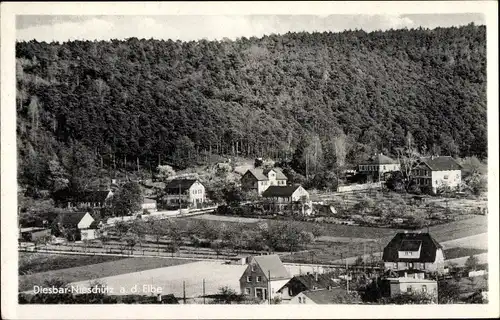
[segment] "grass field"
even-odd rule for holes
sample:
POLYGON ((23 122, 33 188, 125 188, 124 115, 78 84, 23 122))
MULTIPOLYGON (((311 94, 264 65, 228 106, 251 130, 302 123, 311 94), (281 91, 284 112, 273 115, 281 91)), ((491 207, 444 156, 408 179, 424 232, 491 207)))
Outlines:
POLYGON ((246 223, 253 223, 265 220, 263 219, 254 218, 240 217, 224 216, 209 214, 202 214, 204 215, 200 215, 191 217, 191 219, 197 219, 208 220, 225 222, 246 223))
MULTIPOLYGON (((138 294, 148 294, 147 290, 143 290, 143 285, 147 285, 152 284, 156 287, 161 287, 163 294, 173 294, 177 297, 183 297, 183 284, 185 288, 186 297, 192 297, 202 295, 203 291, 203 281, 205 278, 205 294, 216 294, 221 286, 228 286, 238 292, 240 291, 239 280, 247 265, 226 265, 219 262, 201 261, 185 264, 162 268, 153 269, 107 277, 100 277, 99 281, 113 289, 114 293, 119 294, 130 294, 132 289, 136 284, 138 289, 138 294), (125 292, 120 292, 121 287, 125 289, 125 292)), ((82 281, 71 283, 75 286, 87 287, 90 281, 82 281)))
POLYGON ((469 219, 457 221, 435 226, 429 228, 431 234, 437 241, 442 242, 466 237, 476 235, 483 233, 486 233, 488 228, 487 223, 487 216, 476 216, 469 219))
POLYGON ((19 252, 19 275, 23 275, 68 268, 95 264, 123 259, 123 257, 113 256, 74 255, 56 254, 38 253, 19 252))
POLYGON ((464 257, 468 257, 472 255, 476 255, 481 254, 486 252, 488 251, 484 249, 470 248, 466 248, 454 247, 456 248, 445 249, 444 252, 446 259, 452 259, 464 257))
POLYGON ((49 271, 42 272, 29 275, 19 276, 19 291, 27 291, 32 290, 34 285, 43 285, 44 281, 50 279, 58 278, 67 283, 123 274, 164 267, 185 264, 196 260, 157 258, 139 257, 141 258, 128 258, 100 263, 76 267, 49 271))
POLYGON ((475 235, 461 238, 444 242, 441 243, 445 249, 459 247, 463 248, 467 248, 487 250, 488 248, 488 238, 487 233, 483 233, 475 235))

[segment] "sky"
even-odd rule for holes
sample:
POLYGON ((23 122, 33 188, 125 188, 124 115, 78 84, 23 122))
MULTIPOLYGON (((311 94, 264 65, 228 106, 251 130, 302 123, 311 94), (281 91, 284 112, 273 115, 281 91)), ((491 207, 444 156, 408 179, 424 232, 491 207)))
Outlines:
POLYGON ((28 41, 34 39, 47 42, 56 41, 63 42, 71 40, 97 40, 124 39, 132 37, 142 38, 167 39, 187 41, 204 39, 211 40, 221 40, 225 38, 233 40, 240 37, 260 37, 264 35, 305 31, 312 32, 316 31, 321 32, 326 31, 337 32, 350 29, 361 29, 367 31, 420 27, 429 28, 466 25, 472 22, 478 25, 486 23, 483 15, 479 13, 466 13, 464 14, 418 14, 396 15, 362 15, 344 14, 322 15, 189 15, 150 15, 146 16, 128 15, 20 15, 16 16, 16 39, 20 41, 28 41))

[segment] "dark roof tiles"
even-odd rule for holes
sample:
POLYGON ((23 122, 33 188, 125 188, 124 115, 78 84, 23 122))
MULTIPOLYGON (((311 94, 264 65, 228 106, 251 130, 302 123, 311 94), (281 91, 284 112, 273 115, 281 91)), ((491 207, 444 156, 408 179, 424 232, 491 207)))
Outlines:
POLYGON ((265 197, 290 197, 300 186, 298 185, 294 185, 296 186, 270 186, 263 192, 262 196, 265 197))
POLYGON ((383 261, 388 262, 397 262, 401 261, 410 262, 426 262, 431 263, 435 261, 437 249, 442 249, 442 246, 428 233, 397 233, 384 249, 383 254, 383 261), (417 243, 421 243, 420 256, 417 258, 406 258, 400 259, 398 253, 400 251, 414 251, 412 250, 403 250, 402 247, 408 246, 414 248, 417 243))

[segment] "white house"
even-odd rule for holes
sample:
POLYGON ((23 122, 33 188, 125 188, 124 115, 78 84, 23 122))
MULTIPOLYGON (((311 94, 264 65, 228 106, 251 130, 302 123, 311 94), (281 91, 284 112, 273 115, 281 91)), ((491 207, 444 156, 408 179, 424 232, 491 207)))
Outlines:
POLYGON ((206 197, 205 188, 203 184, 196 179, 174 179, 167 183, 165 190, 165 194, 163 198, 168 204, 172 204, 187 203, 191 207, 197 208, 201 207, 204 202, 206 202, 206 197))
POLYGON ((413 181, 421 187, 428 186, 435 194, 439 187, 447 186, 453 189, 458 187, 461 182, 461 172, 462 166, 450 156, 440 156, 436 157, 432 156, 433 157, 425 157, 420 159, 418 166, 412 170, 413 181))
POLYGON ((381 153, 379 153, 369 159, 358 166, 358 171, 369 176, 374 180, 383 179, 385 173, 387 173, 400 170, 400 165, 398 161, 391 158, 381 153))
POLYGON ((312 202, 310 201, 309 194, 302 186, 298 185, 292 186, 270 186, 262 193, 262 197, 268 201, 271 208, 269 209, 280 211, 300 211, 304 215, 308 215, 312 214, 312 202))
POLYGON ((258 168, 250 169, 242 176, 241 180, 242 190, 254 190, 260 195, 270 186, 287 186, 287 177, 282 173, 280 169, 276 168, 269 169, 265 170, 258 168))
POLYGON ((389 290, 389 295, 392 297, 400 294, 407 293, 420 293, 429 295, 433 296, 437 298, 438 294, 437 281, 428 279, 424 279, 420 277, 398 277, 394 278, 387 278, 382 281, 386 282, 385 286, 387 286, 389 290))
POLYGON ((429 233, 408 232, 397 233, 384 249, 383 254, 383 258, 385 269, 394 271, 417 270, 424 272, 444 272, 444 261, 445 259, 442 247, 429 233))
POLYGON ((147 210, 151 212, 153 212, 157 210, 157 204, 156 200, 148 198, 144 198, 144 199, 141 205, 141 209, 143 210, 147 210))

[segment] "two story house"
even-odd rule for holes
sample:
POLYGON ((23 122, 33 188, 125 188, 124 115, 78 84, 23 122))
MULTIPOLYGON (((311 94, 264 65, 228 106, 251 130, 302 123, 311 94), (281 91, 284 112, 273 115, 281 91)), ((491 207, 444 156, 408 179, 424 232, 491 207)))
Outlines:
POLYGON ((440 273, 444 272, 444 261, 445 259, 442 246, 428 233, 412 232, 405 232, 403 233, 397 233, 384 249, 383 254, 383 258, 385 269, 395 271, 418 270, 424 272, 436 272, 440 273))
POLYGON ((165 187, 165 194, 162 199, 164 201, 169 205, 178 205, 181 203, 185 203, 192 207, 197 208, 201 207, 206 200, 205 188, 203 184, 196 179, 174 179, 167 183, 165 187))
POLYGON ((286 186, 287 182, 287 178, 280 170, 276 168, 268 169, 264 170, 259 168, 254 168, 246 171, 241 180, 242 189, 247 191, 250 190, 255 190, 260 196, 269 186, 286 186))
POLYGON ((461 172, 462 166, 450 156, 440 156, 436 157, 432 156, 433 157, 425 157, 420 159, 419 163, 412 171, 413 181, 421 187, 429 187, 433 193, 436 193, 439 187, 446 186, 452 188, 457 188, 461 182, 461 172))
POLYGON ((254 297, 264 302, 277 296, 279 296, 278 290, 282 288, 291 278, 291 277, 281 261, 278 255, 264 255, 260 256, 254 256, 249 258, 248 265, 240 279, 240 285, 241 293, 245 295, 254 297))
POLYGON ((395 171, 399 171, 401 167, 398 161, 391 158, 381 153, 379 153, 370 158, 358 166, 358 172, 367 176, 369 180, 384 180, 384 176, 388 173, 395 171))
POLYGON ((309 197, 309 193, 300 185, 294 185, 292 186, 270 186, 262 193, 262 197, 267 200, 267 209, 282 212, 300 212, 304 215, 308 215, 312 214, 312 204, 309 197))

